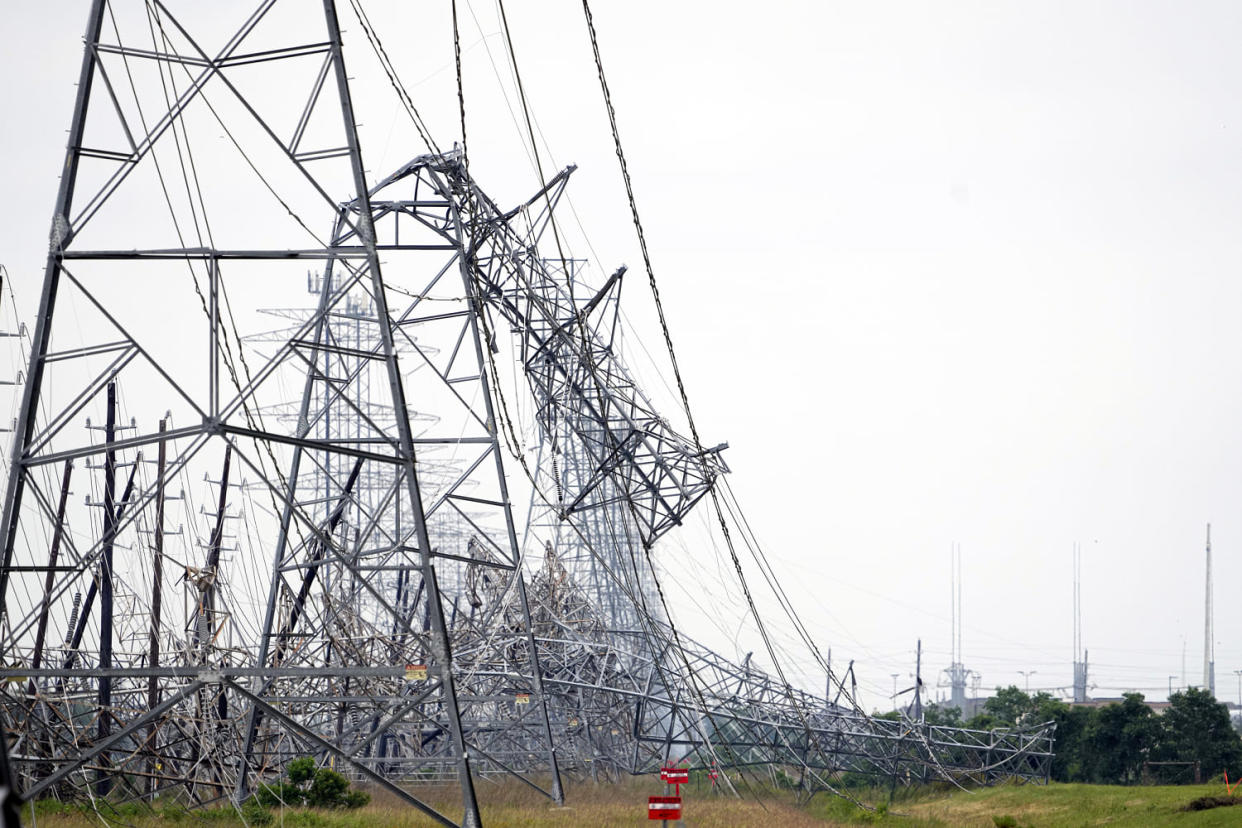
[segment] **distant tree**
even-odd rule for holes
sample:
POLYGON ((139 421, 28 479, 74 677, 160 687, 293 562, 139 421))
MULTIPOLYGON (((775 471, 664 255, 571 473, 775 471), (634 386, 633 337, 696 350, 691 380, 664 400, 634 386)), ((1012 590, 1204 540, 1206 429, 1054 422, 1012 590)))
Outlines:
POLYGON ((1142 765, 1150 756, 1160 734, 1160 726, 1141 693, 1126 693, 1121 703, 1114 703, 1098 709, 1087 722, 1082 734, 1082 763, 1089 781, 1105 784, 1135 784, 1140 780, 1142 765))
POLYGON ((1051 695, 1041 692, 1032 697, 1013 685, 1005 688, 996 687, 995 695, 984 701, 982 711, 967 722, 967 726, 977 729, 987 729, 1021 727, 1050 720, 1039 716, 1040 705, 1055 701, 1051 695))
POLYGON ((1071 706, 1045 693, 1039 693, 1032 700, 1034 704, 1031 724, 1055 723, 1053 755, 1049 774, 1053 780, 1061 782, 1079 782, 1088 781, 1084 764, 1083 747, 1084 733, 1095 712, 1092 708, 1071 706))
POLYGON ((997 687, 995 694, 984 702, 983 712, 1004 725, 1013 726, 1022 722, 1028 713, 1032 711, 1032 698, 1015 686, 1004 688, 997 687))
POLYGON ((957 727, 962 725, 961 711, 958 707, 940 703, 933 703, 924 708, 924 719, 927 724, 937 726, 957 727))
POLYGON ((965 722, 965 727, 974 730, 989 730, 1008 727, 1010 723, 1003 721, 993 714, 986 712, 980 712, 965 722))
POLYGON ((1065 703, 1057 699, 1049 693, 1041 691, 1030 697, 1030 703, 1023 724, 1040 724, 1054 720, 1054 713, 1068 707, 1065 703))
POLYGON ((1242 741, 1232 726, 1226 705, 1218 702, 1206 689, 1191 688, 1170 696, 1170 704, 1160 719, 1160 735, 1159 758, 1165 761, 1199 761, 1202 772, 1208 777, 1226 771, 1239 772, 1242 761, 1242 741))

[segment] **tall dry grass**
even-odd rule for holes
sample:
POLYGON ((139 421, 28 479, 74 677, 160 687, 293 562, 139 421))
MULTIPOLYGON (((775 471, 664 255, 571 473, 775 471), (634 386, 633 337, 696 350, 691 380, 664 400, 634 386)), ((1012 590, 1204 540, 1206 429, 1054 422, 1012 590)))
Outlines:
MULTIPOLYGON (((737 799, 694 784, 683 789, 683 824, 695 828, 767 828, 771 826, 814 828, 875 823, 913 828, 953 826, 1067 828, 1088 825, 1141 828, 1171 825, 1198 828, 1242 825, 1242 805, 1195 812, 1182 810, 1195 798, 1224 793, 1223 785, 1128 787, 1053 784, 1049 786, 1008 785, 972 792, 933 787, 902 791, 878 813, 861 811, 849 803, 821 793, 808 804, 798 805, 788 791, 767 789, 760 798, 737 799)), ((646 818, 647 796, 663 793, 663 786, 651 777, 600 785, 570 784, 563 807, 518 782, 479 781, 477 793, 487 828, 604 828, 652 825, 646 818)), ((188 812, 171 805, 154 808, 129 804, 113 811, 101 804, 99 810, 41 802, 31 822, 29 808, 22 811, 28 828, 80 828, 103 825, 131 826, 135 828, 231 828, 248 824, 237 811, 226 808, 188 812)), ((268 828, 421 828, 438 824, 389 792, 372 790, 373 801, 361 810, 340 812, 293 809, 272 812, 268 828)), ((415 792, 419 798, 452 819, 459 821, 462 809, 459 790, 447 787, 419 787, 415 792)), ((888 790, 864 791, 863 798, 873 802, 886 802, 888 790)))
MULTIPOLYGON (((602 828, 656 824, 647 820, 647 796, 664 794, 664 787, 652 778, 626 779, 618 784, 572 784, 567 786, 565 805, 558 805, 533 789, 514 781, 479 781, 477 794, 487 828, 525 828, 544 825, 550 828, 602 828)), ((761 801, 737 798, 702 787, 683 786, 683 825, 699 828, 756 828, 779 825, 794 828, 822 828, 826 825, 842 823, 799 810, 791 796, 782 792, 767 792, 761 801)), ((192 828, 229 828, 248 824, 241 814, 230 808, 186 812, 174 806, 125 806, 114 811, 102 806, 95 809, 46 803, 39 806, 35 822, 30 822, 30 808, 24 809, 25 825, 40 828, 79 828, 102 825, 122 825, 137 828, 165 828, 177 824, 192 828)), ((269 828, 422 828, 439 824, 390 792, 372 790, 372 803, 355 811, 273 810, 269 828)), ((423 786, 413 791, 418 798, 456 822, 462 815, 461 797, 458 788, 423 786)))

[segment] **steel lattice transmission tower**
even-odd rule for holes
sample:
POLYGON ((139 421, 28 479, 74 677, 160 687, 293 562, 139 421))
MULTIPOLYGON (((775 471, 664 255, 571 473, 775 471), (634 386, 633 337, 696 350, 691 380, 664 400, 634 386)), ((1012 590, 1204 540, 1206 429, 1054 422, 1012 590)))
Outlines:
POLYGON ((26 795, 81 783, 83 767, 95 767, 101 793, 135 774, 152 773, 196 799, 242 796, 294 755, 318 752, 429 812, 428 807, 387 780, 394 766, 433 768, 462 786, 462 824, 478 824, 472 774, 483 770, 527 777, 537 765, 549 797, 562 797, 487 375, 460 220, 447 211, 428 238, 378 240, 333 1, 264 0, 239 21, 199 6, 95 0, 90 9, 84 54, 0 526, 4 661, 29 679, 7 687, 5 708, 26 795), (218 543, 194 564, 202 585, 198 648, 190 664, 158 650, 172 621, 159 615, 167 574, 151 574, 147 549, 162 542, 165 484, 179 476, 219 476, 222 521, 230 465, 262 483, 255 500, 269 505, 268 586, 231 611, 248 614, 258 641, 241 655, 213 647, 213 582, 222 574, 218 543), (249 364, 240 338, 265 298, 290 293, 311 264, 324 272, 317 308, 268 360, 249 364), (484 571, 493 585, 483 612, 505 616, 504 634, 451 635, 449 618, 484 571), (103 472, 103 518, 58 496, 75 462, 103 472), (329 319, 345 310, 348 296, 364 295, 374 317, 366 346, 340 342, 329 319), (151 621, 149 650, 113 626, 118 592, 151 621), (417 350, 419 365, 398 363, 399 344, 417 327, 447 335, 454 348, 417 350), (169 410, 174 427, 137 417, 129 431, 115 425, 122 403, 132 410, 169 410), (429 299, 444 279, 458 309, 430 315, 410 296, 429 299), (86 440, 67 424, 85 414, 106 422, 104 440, 86 440), (302 390, 296 419, 265 415, 295 388, 302 390), (429 482, 420 459, 435 455, 449 473, 429 482), (415 434, 412 397, 437 420, 415 434), (328 424, 346 408, 355 414, 350 434, 328 424), (386 415, 357 406, 362 385, 386 415), (158 448, 158 474, 143 465, 158 448), (122 491, 117 470, 134 469, 122 491), (98 591, 94 606, 73 597, 98 591), (204 719, 204 694, 218 713, 204 719), (381 256, 403 275, 388 277, 381 256))

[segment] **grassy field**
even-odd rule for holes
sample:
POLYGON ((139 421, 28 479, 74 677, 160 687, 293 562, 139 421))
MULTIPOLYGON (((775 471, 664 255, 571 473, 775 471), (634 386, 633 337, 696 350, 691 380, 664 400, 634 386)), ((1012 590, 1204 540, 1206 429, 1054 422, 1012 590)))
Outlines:
MULTIPOLYGON (((762 801, 740 800, 691 789, 684 792, 684 825, 699 828, 744 828, 748 826, 791 826, 797 828, 855 825, 929 826, 982 826, 986 828, 1055 828, 1062 826, 1211 826, 1242 825, 1242 798, 1238 805, 1191 812, 1183 809, 1196 798, 1225 796, 1224 784, 1193 786, 1123 787, 1054 784, 1049 786, 1006 786, 973 792, 928 790, 901 793, 889 804, 879 792, 863 797, 880 808, 878 812, 862 811, 848 802, 821 794, 801 806, 786 792, 767 793, 762 801)), ((621 786, 582 786, 569 789, 567 806, 558 807, 526 789, 482 785, 479 792, 485 824, 492 828, 525 828, 535 826, 607 828, 649 824, 645 818, 646 796, 662 792, 652 780, 635 780, 621 786)), ((230 808, 187 814, 174 808, 145 809, 128 806, 118 813, 101 806, 93 810, 41 802, 32 821, 30 808, 23 809, 24 825, 45 828, 71 828, 107 824, 151 828, 175 825, 230 828, 247 824, 230 808)), ((299 809, 273 812, 269 825, 290 828, 418 828, 437 824, 400 802, 383 795, 356 812, 330 812, 299 809)), ((419 795, 454 819, 461 814, 454 790, 422 790, 419 795)))
POLYGON ((1242 798, 1233 807, 1218 807, 1193 812, 1184 810, 1189 803, 1203 797, 1225 797, 1225 785, 1128 787, 1063 784, 1046 786, 1010 785, 970 793, 959 791, 934 795, 916 795, 906 801, 893 802, 889 815, 880 822, 919 826, 995 826, 1046 828, 1077 828, 1081 826, 1230 826, 1242 824, 1242 798))

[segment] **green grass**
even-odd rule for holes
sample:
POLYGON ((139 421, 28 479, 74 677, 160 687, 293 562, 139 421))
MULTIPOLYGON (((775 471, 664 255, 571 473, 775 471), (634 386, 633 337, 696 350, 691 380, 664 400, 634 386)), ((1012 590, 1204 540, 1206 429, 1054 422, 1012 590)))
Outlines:
MULTIPOLYGON (((891 804, 885 790, 868 791, 859 798, 879 806, 879 812, 861 811, 849 803, 822 793, 800 807, 788 791, 768 792, 762 802, 735 799, 692 788, 683 791, 685 824, 697 828, 738 828, 779 825, 806 828, 855 825, 930 826, 977 826, 988 828, 1057 828, 1064 826, 1221 826, 1242 824, 1242 805, 1191 812, 1182 809, 1200 796, 1225 796, 1224 785, 1125 787, 1056 784, 1048 786, 1008 785, 971 792, 937 789, 898 792, 891 804)), ((613 786, 576 785, 569 788, 566 807, 559 807, 526 788, 507 784, 480 783, 479 794, 485 824, 491 828, 526 828, 535 826, 604 828, 645 825, 646 796, 663 792, 654 779, 637 779, 613 786)), ((244 824, 230 808, 187 814, 174 807, 122 806, 117 813, 48 802, 37 806, 37 823, 40 828, 71 828, 107 824, 153 828, 180 824, 227 828, 244 824)), ((319 811, 296 809, 273 813, 272 828, 419 828, 436 823, 382 791, 370 805, 356 811, 319 811)), ((460 818, 460 799, 455 789, 426 787, 417 794, 452 818, 460 818)), ((22 813, 30 826, 28 806, 22 813)))
POLYGON ((1224 797, 1226 793, 1224 785, 1131 787, 1069 784, 1053 784, 1048 786, 1008 785, 973 791, 901 792, 889 808, 889 814, 881 819, 846 808, 840 801, 815 799, 807 810, 833 824, 900 824, 906 826, 969 826, 1021 828, 1078 828, 1082 826, 1232 826, 1242 824, 1242 799, 1236 806, 1189 812, 1182 810, 1192 801, 1205 796, 1224 797))

